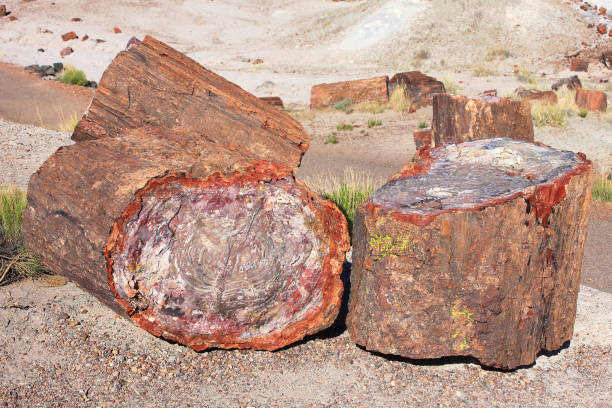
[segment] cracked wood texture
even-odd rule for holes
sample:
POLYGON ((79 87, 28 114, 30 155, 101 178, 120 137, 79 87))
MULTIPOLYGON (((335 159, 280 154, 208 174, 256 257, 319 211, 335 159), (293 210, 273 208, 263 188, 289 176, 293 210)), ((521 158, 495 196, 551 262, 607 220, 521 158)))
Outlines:
POLYGON ((311 92, 310 109, 320 109, 333 106, 335 104, 344 100, 350 99, 352 103, 371 102, 378 102, 384 104, 388 103, 389 96, 388 91, 388 76, 381 76, 379 77, 333 83, 316 85, 312 87, 311 92))
POLYGON ((261 160, 256 155, 226 149, 190 132, 182 133, 162 128, 136 128, 111 137, 84 141, 58 150, 31 178, 28 191, 28 205, 24 214, 24 235, 27 244, 51 270, 72 280, 110 307, 130 316, 135 323, 154 334, 199 350, 211 347, 234 348, 277 349, 330 326, 339 311, 342 289, 340 273, 349 245, 346 221, 335 205, 311 193, 304 184, 294 179, 290 167, 261 160))
POLYGON ((503 137, 532 142, 534 141, 534 133, 529 102, 509 100, 511 99, 484 95, 477 98, 469 98, 461 96, 454 96, 447 94, 434 94, 433 99, 433 115, 432 126, 434 135, 435 145, 440 146, 447 142, 459 143, 471 140, 485 139, 495 137, 503 137))
POLYGON ((449 356, 472 356, 487 366, 508 369, 532 364, 541 350, 555 351, 572 338, 583 253, 591 201, 592 165, 583 155, 505 138, 473 141, 420 151, 420 160, 410 164, 376 192, 357 210, 353 234, 353 262, 347 326, 354 341, 369 350, 417 359, 428 359, 449 356))
POLYGON ((443 83, 432 77, 426 75, 418 71, 398 73, 392 77, 389 83, 389 93, 390 95, 395 87, 399 87, 403 89, 405 94, 411 102, 411 104, 414 108, 418 108, 432 104, 433 95, 439 93, 445 93, 445 88, 443 83))
POLYGON ((264 159, 284 164, 295 169, 299 166, 303 154, 308 148, 311 139, 303 130, 302 126, 289 115, 254 96, 165 44, 147 36, 143 41, 118 54, 105 71, 87 113, 77 126, 71 138, 76 141, 118 136, 128 129, 140 128, 144 125, 176 130, 185 133, 205 136, 209 141, 232 149, 252 153, 264 159))

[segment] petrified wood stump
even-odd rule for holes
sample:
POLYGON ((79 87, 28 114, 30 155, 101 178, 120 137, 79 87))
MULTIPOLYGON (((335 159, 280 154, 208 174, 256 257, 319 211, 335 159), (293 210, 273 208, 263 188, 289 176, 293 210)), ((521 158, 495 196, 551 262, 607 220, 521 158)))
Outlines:
POLYGON ((140 128, 109 138, 94 139, 59 149, 31 178, 28 191, 28 206, 24 214, 24 234, 26 243, 52 271, 68 277, 112 308, 124 310, 134 322, 154 334, 201 350, 209 347, 277 349, 329 326, 337 315, 341 300, 342 284, 339 276, 349 245, 346 221, 336 206, 311 193, 306 186, 293 178, 291 168, 261 160, 254 155, 225 149, 201 136, 155 128, 140 128))
POLYGON ((493 134, 496 137, 503 137, 532 142, 534 141, 534 133, 529 102, 518 101, 494 96, 483 96, 477 99, 445 94, 435 94, 433 98, 433 115, 432 126, 434 134, 435 145, 439 146, 447 142, 461 143, 465 141, 490 138, 493 134))
POLYGON ((387 103, 389 98, 388 91, 388 76, 382 76, 373 78, 327 84, 320 84, 312 87, 311 92, 310 109, 319 109, 332 106, 337 103, 344 100, 349 99, 354 103, 367 102, 372 102, 387 103))
POLYGON ((203 67, 196 62, 165 44, 147 36, 141 43, 135 42, 125 51, 119 53, 104 73, 85 118, 78 123, 72 138, 76 141, 80 141, 120 135, 126 130, 149 125, 206 137, 210 141, 234 150, 238 149, 295 168, 299 166, 302 154, 307 150, 311 139, 303 130, 302 126, 289 115, 203 67))
POLYGON ((350 303, 347 326, 354 341, 370 350, 420 359, 448 356, 474 356, 484 365, 507 369, 532 364, 541 350, 556 350, 572 338, 584 245, 591 200, 592 165, 583 155, 519 141, 502 138, 474 141, 421 151, 421 160, 408 166, 372 195, 357 211, 354 224, 350 303))
POLYGON ((445 93, 445 88, 442 82, 432 77, 426 75, 418 71, 398 73, 392 77, 389 83, 389 93, 390 95, 395 87, 399 87, 403 89, 405 94, 410 100, 413 107, 417 108, 432 104, 433 95, 437 93, 445 93))

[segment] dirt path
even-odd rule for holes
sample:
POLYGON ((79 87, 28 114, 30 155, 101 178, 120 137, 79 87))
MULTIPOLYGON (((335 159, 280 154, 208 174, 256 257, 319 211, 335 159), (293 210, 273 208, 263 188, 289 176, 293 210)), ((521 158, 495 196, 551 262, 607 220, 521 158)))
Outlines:
POLYGON ((38 76, 25 72, 23 68, 0 62, 0 118, 19 123, 28 124, 51 129, 59 129, 64 126, 74 118, 79 118, 86 111, 94 91, 87 88, 67 85, 56 81, 42 80, 38 76))

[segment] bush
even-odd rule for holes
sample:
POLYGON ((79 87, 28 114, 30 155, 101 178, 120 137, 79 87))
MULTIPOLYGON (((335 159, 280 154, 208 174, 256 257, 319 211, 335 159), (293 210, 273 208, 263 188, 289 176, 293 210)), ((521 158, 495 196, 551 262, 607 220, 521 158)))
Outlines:
POLYGON ((582 110, 578 113, 578 117, 579 116, 583 118, 586 118, 588 114, 588 111, 584 110, 582 110))
POLYGON ((35 254, 23 246, 22 219, 22 215, 27 203, 26 192, 13 186, 0 186, 0 285, 15 281, 21 278, 38 276, 43 273, 45 269, 42 263, 35 254))
POLYGON ((340 101, 333 105, 333 108, 339 110, 345 111, 352 103, 352 100, 350 99, 345 99, 341 101, 340 101))
POLYGON ((473 72, 474 76, 479 77, 486 77, 490 76, 497 75, 497 72, 493 69, 482 64, 478 64, 473 67, 473 72))
POLYGON ((87 85, 88 81, 83 71, 74 69, 68 69, 64 70, 60 78, 60 80, 64 83, 76 85, 83 86, 87 85))
POLYGON ((544 103, 539 101, 534 101, 531 105, 531 112, 534 125, 538 127, 548 126, 555 127, 564 127, 566 124, 566 112, 557 104, 544 103))
POLYGON ((419 130, 420 129, 424 129, 428 127, 428 124, 425 122, 422 121, 418 123, 419 130))
POLYGON ((453 80, 449 78, 445 78, 443 81, 444 87, 447 93, 448 93, 452 95, 456 95, 459 90, 461 89, 453 80))
POLYGON ((375 118, 367 120, 369 121, 367 125, 369 129, 370 128, 378 126, 382 126, 382 120, 380 119, 374 119, 375 118))
POLYGON ((595 181, 593 186, 592 195, 593 199, 598 200, 602 200, 608 202, 612 202, 612 175, 599 174, 601 175, 595 177, 595 181))
POLYGON ((336 128, 339 131, 352 131, 354 128, 355 127, 351 124, 340 123, 342 124, 338 124, 336 128))
POLYGON ((517 79, 521 82, 523 82, 531 84, 537 84, 537 79, 528 69, 524 67, 520 67, 517 72, 516 75, 517 79))
POLYGON ((512 55, 511 54, 510 52, 507 48, 500 46, 501 47, 494 48, 490 50, 487 54, 485 58, 486 61, 492 61, 496 59, 504 60, 512 55))
POLYGON ((325 139, 324 144, 337 144, 338 142, 337 134, 334 131, 329 137, 325 139))

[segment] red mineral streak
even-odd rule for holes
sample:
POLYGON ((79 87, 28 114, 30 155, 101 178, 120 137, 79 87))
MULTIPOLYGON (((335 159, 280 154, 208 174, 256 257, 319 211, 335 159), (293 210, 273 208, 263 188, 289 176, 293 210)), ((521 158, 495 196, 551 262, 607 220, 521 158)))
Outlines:
MULTIPOLYGON (((136 194, 135 198, 126 209, 121 217, 115 221, 104 251, 107 262, 107 272, 109 285, 117 301, 137 325, 157 336, 184 344, 198 351, 213 347, 226 348, 250 348, 266 350, 276 350, 329 326, 338 314, 343 288, 339 277, 345 257, 345 253, 350 247, 348 240, 348 228, 345 218, 335 205, 328 201, 322 201, 318 207, 313 203, 319 198, 311 195, 303 183, 296 181, 296 185, 304 191, 304 201, 316 216, 316 234, 326 239, 329 250, 322 263, 320 277, 324 282, 307 282, 308 285, 318 285, 322 299, 320 308, 311 308, 301 320, 266 335, 247 339, 242 339, 235 335, 214 333, 203 335, 190 334, 188 329, 189 321, 185 321, 185 330, 180 332, 168 330, 161 325, 149 309, 136 310, 130 302, 119 295, 113 279, 113 255, 123 250, 127 238, 124 234, 126 224, 131 217, 141 210, 143 197, 166 183, 178 182, 183 185, 204 188, 211 186, 247 185, 262 181, 269 182, 291 176, 291 169, 285 166, 275 165, 265 161, 254 163, 251 168, 241 172, 236 172, 228 175, 217 172, 203 180, 192 178, 183 174, 168 174, 152 180, 136 194)), ((290 305, 295 305, 300 296, 294 292, 286 302, 290 305)), ((224 327, 230 332, 241 333, 237 327, 231 327, 231 322, 224 327)), ((207 317, 213 320, 219 317, 211 315, 207 317)))
MULTIPOLYGON (((380 205, 368 201, 361 205, 374 217, 379 217, 388 214, 400 221, 407 222, 420 226, 428 225, 441 214, 462 211, 479 211, 491 206, 502 204, 522 196, 534 209, 539 222, 546 227, 549 222, 548 217, 555 205, 562 201, 566 194, 566 186, 573 177, 584 173, 593 168, 592 162, 582 153, 578 151, 577 156, 582 162, 570 171, 549 183, 537 185, 534 191, 522 191, 507 197, 492 200, 470 208, 440 210, 429 214, 402 214, 380 205)), ((419 151, 417 163, 411 163, 404 167, 401 171, 390 177, 389 181, 391 181, 427 173, 435 159, 432 155, 435 150, 444 148, 445 144, 433 149, 423 149, 419 151)), ((550 147, 542 143, 537 142, 537 146, 550 147)))

